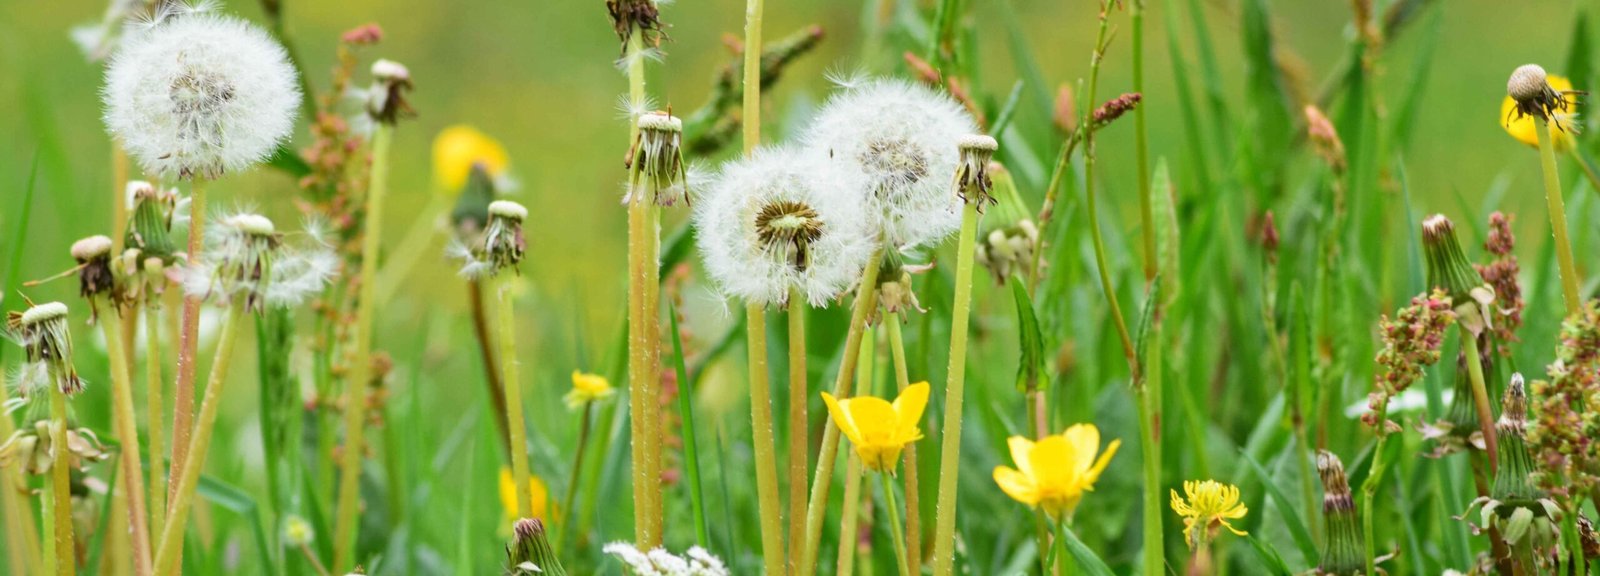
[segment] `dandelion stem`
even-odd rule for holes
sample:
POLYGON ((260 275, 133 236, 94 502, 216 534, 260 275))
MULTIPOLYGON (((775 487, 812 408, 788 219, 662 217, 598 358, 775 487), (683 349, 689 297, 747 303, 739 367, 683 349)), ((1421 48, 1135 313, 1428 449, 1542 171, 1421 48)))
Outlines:
POLYGON ((190 439, 189 454, 178 474, 169 517, 160 538, 154 565, 156 575, 176 574, 182 555, 182 545, 191 507, 194 501, 200 474, 204 466, 225 383, 231 363, 239 326, 246 315, 244 300, 237 297, 229 307, 214 355, 212 366, 194 433, 190 439))
MULTIPOLYGON (((42 566, 36 533, 32 521, 32 509, 24 495, 28 489, 20 483, 20 477, 14 474, 0 474, 0 508, 4 515, 5 539, 7 554, 7 565, 13 574, 38 574, 47 572, 42 566)), ((15 431, 14 422, 9 418, 0 418, 0 437, 9 438, 15 431)), ((0 405, 6 404, 9 399, 8 386, 0 386, 0 405)))
POLYGON ((362 241, 362 254, 357 308, 355 346, 349 380, 345 381, 345 442, 341 460, 335 538, 334 570, 342 572, 354 566, 354 550, 359 523, 357 516, 360 496, 359 484, 364 444, 368 387, 372 379, 372 353, 373 323, 377 306, 378 265, 380 253, 384 208, 389 172, 389 152, 394 127, 387 123, 380 122, 375 126, 372 140, 370 184, 367 194, 362 241))
MULTIPOLYGON (((661 429, 655 417, 659 412, 659 372, 657 364, 659 331, 657 280, 659 276, 658 245, 658 212, 649 194, 633 194, 629 205, 630 247, 629 255, 630 277, 630 360, 629 365, 630 401, 635 507, 635 541, 640 550, 652 548, 660 542, 661 513, 658 439, 661 429)), ((643 49, 643 31, 636 28, 628 36, 627 52, 630 101, 638 106, 645 101, 644 59, 639 56, 643 49)), ((631 129, 630 142, 639 136, 636 123, 631 129)))
POLYGON ((1472 385, 1473 395, 1479 421, 1485 441, 1485 452, 1488 456, 1489 470, 1491 477, 1498 469, 1498 442, 1491 405, 1482 368, 1482 362, 1476 336, 1467 330, 1461 329, 1460 339, 1465 350, 1469 377, 1472 385))
POLYGON ((593 402, 586 402, 583 406, 575 457, 566 492, 561 509, 564 516, 561 523, 560 540, 555 548, 561 549, 570 541, 572 530, 572 516, 575 510, 574 505, 578 484, 581 478, 585 455, 591 431, 593 411, 593 402))
POLYGON ((496 361, 489 322, 484 304, 483 291, 483 282, 478 279, 471 279, 467 284, 468 294, 475 339, 478 345, 494 419, 499 432, 498 436, 504 457, 509 459, 510 449, 505 396, 500 377, 499 365, 496 361))
POLYGON ((838 558, 836 575, 851 575, 855 574, 854 563, 859 537, 859 515, 860 485, 863 474, 860 459, 853 451, 846 455, 847 463, 845 477, 845 485, 841 513, 838 558))
POLYGON ((507 418, 510 432, 511 462, 514 484, 514 505, 519 518, 535 518, 533 503, 530 497, 530 471, 528 459, 525 422, 516 347, 514 300, 510 276, 497 280, 497 311, 504 390, 506 400, 507 418))
MULTIPOLYGON (((147 433, 149 442, 150 500, 148 508, 152 511, 150 515, 150 534, 160 534, 164 528, 167 497, 167 470, 165 464, 165 419, 163 415, 165 385, 161 365, 163 358, 160 336, 160 315, 159 296, 147 302, 144 307, 145 322, 147 395, 147 433)), ((152 273, 149 277, 152 283, 166 281, 160 273, 152 273)))
MULTIPOLYGON (((922 542, 919 486, 919 475, 916 442, 906 444, 903 454, 905 474, 906 526, 906 556, 910 574, 921 575, 921 546, 922 542)), ((886 316, 884 325, 888 336, 898 392, 902 393, 910 385, 901 330, 902 316, 897 312, 886 316)))
MULTIPOLYGON (((880 244, 869 259, 858 285, 840 367, 834 384, 834 396, 841 399, 850 397, 863 336, 872 313, 877 307, 877 280, 884 247, 880 244)), ((839 445, 839 432, 837 426, 825 426, 806 513, 806 548, 801 574, 813 574, 820 545, 821 533, 839 445)))
MULTIPOLYGON (((805 515, 808 493, 807 477, 809 454, 807 372, 807 349, 805 323, 805 309, 807 305, 804 293, 798 288, 791 287, 787 303, 789 351, 789 447, 788 451, 789 495, 789 534, 803 534, 805 527, 805 515)), ((799 566, 804 554, 804 538, 790 537, 788 543, 789 567, 791 573, 798 574, 799 566)))
POLYGON ((1575 266, 1573 253, 1567 230, 1567 218, 1564 206, 1563 194, 1553 149, 1554 133, 1555 128, 1553 123, 1546 121, 1544 130, 1537 130, 1547 204, 1557 251, 1560 276, 1568 315, 1576 313, 1582 304, 1579 290, 1580 280, 1575 266))
POLYGON ((889 516, 888 522, 891 530, 891 536, 900 576, 911 576, 907 560, 907 554, 905 538, 901 524, 900 517, 890 472, 883 472, 879 474, 884 494, 885 507, 889 516))
POLYGON ((979 216, 979 204, 973 200, 965 204, 957 249, 957 263, 951 331, 951 344, 948 362, 945 413, 943 423, 939 489, 937 493, 934 550, 934 575, 947 576, 953 573, 954 534, 960 450, 967 336, 970 312, 975 241, 979 216))
POLYGON ((123 346, 121 322, 116 306, 110 305, 97 316, 106 341, 108 362, 112 381, 113 410, 115 433, 121 446, 119 450, 128 516, 130 543, 133 549, 135 573, 141 575, 151 574, 150 543, 147 528, 140 452, 130 374, 127 361, 128 357, 123 346))
MULTIPOLYGON (((198 326, 202 296, 185 294, 183 300, 177 360, 177 372, 174 388, 172 451, 170 466, 172 470, 181 470, 185 465, 192 436, 195 406, 194 387, 197 365, 198 326)), ((206 179, 198 177, 192 180, 189 225, 186 254, 196 255, 201 254, 207 215, 206 179)), ((177 484, 169 484, 168 505, 177 499, 177 484)), ((169 521, 173 511, 169 508, 167 512, 169 521)))
POLYGON ((57 386, 52 386, 50 391, 51 403, 51 429, 53 450, 57 456, 51 466, 51 494, 54 543, 55 571, 58 576, 71 576, 76 574, 75 557, 75 541, 72 514, 69 459, 66 449, 67 443, 68 398, 57 386))
POLYGON ((779 500, 775 450, 773 434, 770 393, 766 350, 767 346, 765 312, 759 304, 748 304, 746 308, 747 318, 747 344, 752 420, 752 431, 755 454, 762 551, 766 574, 785 574, 786 566, 783 541, 782 510, 779 500))

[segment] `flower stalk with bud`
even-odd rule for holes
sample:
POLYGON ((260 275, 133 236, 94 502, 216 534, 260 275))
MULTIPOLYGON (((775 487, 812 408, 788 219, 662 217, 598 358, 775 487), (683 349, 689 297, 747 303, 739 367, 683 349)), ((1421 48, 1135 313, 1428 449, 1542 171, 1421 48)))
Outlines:
MULTIPOLYGON (((64 304, 54 302, 30 306, 26 311, 9 313, 6 327, 17 336, 25 349, 27 364, 18 377, 18 386, 26 400, 34 400, 40 394, 49 394, 49 416, 48 433, 40 431, 35 438, 49 437, 49 488, 52 506, 50 514, 55 554, 55 571, 58 576, 71 576, 76 573, 75 544, 70 476, 71 460, 61 455, 61 448, 71 445, 68 424, 68 400, 84 390, 85 384, 77 375, 73 364, 72 343, 66 317, 68 309, 64 304)), ((43 467, 35 466, 35 471, 42 471, 43 467)))
POLYGON ((378 269, 389 174, 389 152, 395 126, 400 118, 414 114, 404 96, 413 86, 409 72, 405 66, 389 60, 379 60, 370 67, 375 82, 368 92, 367 113, 375 123, 371 143, 370 177, 365 201, 353 359, 349 377, 345 382, 345 442, 340 465, 339 489, 335 523, 334 570, 343 571, 354 565, 354 548, 357 534, 361 461, 364 449, 368 389, 373 378, 372 325, 377 312, 378 269))
POLYGON ((1471 391, 1492 473, 1498 468, 1497 440, 1493 424, 1494 418, 1478 342, 1490 325, 1495 298, 1493 288, 1485 283, 1464 254, 1455 233, 1453 223, 1441 214, 1437 214, 1422 222, 1422 233, 1429 287, 1442 291, 1453 305, 1453 312, 1456 319, 1471 385, 1471 391))
POLYGON ((1582 301, 1579 291, 1581 279, 1578 275, 1567 230, 1567 222, 1562 189, 1554 155, 1556 142, 1563 123, 1572 121, 1565 112, 1570 106, 1569 98, 1578 93, 1571 91, 1557 91, 1551 87, 1544 69, 1536 64, 1526 64, 1514 70, 1508 81, 1507 93, 1515 101, 1514 112, 1517 118, 1528 116, 1544 122, 1544 129, 1537 132, 1548 211, 1556 244, 1557 257, 1567 314, 1578 312, 1582 301))

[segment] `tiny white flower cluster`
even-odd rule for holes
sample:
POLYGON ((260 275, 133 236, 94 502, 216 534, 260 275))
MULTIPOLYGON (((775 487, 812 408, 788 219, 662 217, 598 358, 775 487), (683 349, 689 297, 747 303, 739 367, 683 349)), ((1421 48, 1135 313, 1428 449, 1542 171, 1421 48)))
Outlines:
POLYGON ((107 128, 147 172, 166 176, 211 178, 264 161, 292 131, 301 96, 295 70, 282 46, 263 30, 240 19, 213 14, 203 10, 180 10, 153 20, 149 25, 129 28, 107 67, 103 96, 107 128))
POLYGON ((627 565, 636 576, 729 576, 730 572, 722 561, 699 546, 690 547, 683 555, 675 555, 662 548, 657 548, 647 552, 642 552, 629 542, 615 542, 607 545, 602 549, 605 553, 614 556, 627 565))
MULTIPOLYGON (((695 218, 700 251, 708 273, 727 294, 761 306, 784 303, 791 288, 800 291, 813 306, 822 306, 850 289, 870 262, 874 249, 910 251, 936 245, 960 228, 959 197, 951 182, 962 162, 961 143, 971 140, 977 124, 960 104, 932 90, 902 80, 850 80, 824 107, 815 121, 804 133, 801 146, 758 150, 753 156, 725 165, 697 204, 695 218)), ((980 136, 992 151, 994 140, 980 136)))
POLYGON ((250 310, 259 311, 266 305, 289 307, 302 303, 307 298, 322 291, 338 272, 341 262, 330 246, 323 239, 320 226, 310 223, 302 236, 308 240, 297 246, 288 246, 269 219, 256 214, 242 213, 223 217, 206 231, 205 251, 185 272, 184 285, 188 294, 204 297, 219 293, 224 301, 242 297, 250 310))

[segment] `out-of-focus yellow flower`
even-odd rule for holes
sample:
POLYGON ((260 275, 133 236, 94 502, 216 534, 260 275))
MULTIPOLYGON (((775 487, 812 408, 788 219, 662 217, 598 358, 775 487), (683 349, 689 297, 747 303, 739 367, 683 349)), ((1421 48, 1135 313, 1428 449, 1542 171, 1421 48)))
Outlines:
POLYGON ((1184 485, 1186 497, 1180 497, 1175 490, 1171 492, 1171 507, 1184 519, 1186 540, 1191 548, 1201 545, 1218 527, 1225 527, 1236 535, 1243 536, 1247 533, 1234 528, 1228 521, 1242 519, 1249 511, 1240 501, 1240 493, 1236 486, 1220 483, 1213 480, 1199 481, 1185 481, 1184 485))
POLYGON ((921 382, 907 387, 892 403, 876 397, 863 396, 839 400, 824 391, 822 395, 834 422, 855 447, 858 455, 868 469, 881 472, 892 472, 905 445, 923 437, 918 424, 928 401, 929 383, 921 382))
POLYGON ((444 128, 434 139, 432 152, 435 183, 441 193, 453 196, 459 194, 465 185, 473 164, 482 163, 491 177, 500 178, 509 166, 508 154, 500 142, 471 126, 459 124, 444 128))
POLYGON ((572 374, 572 388, 564 397, 564 401, 568 408, 574 410, 580 409, 590 403, 609 398, 614 394, 614 390, 606 378, 600 375, 584 373, 575 369, 572 374))
POLYGON ((291 515, 286 518, 285 531, 285 542, 291 546, 300 547, 307 546, 314 540, 314 530, 308 522, 298 516, 291 515))
POLYGON ((1000 488, 1013 499, 1028 506, 1041 508, 1052 518, 1059 519, 1072 513, 1085 492, 1092 491, 1094 484, 1120 446, 1120 440, 1113 440, 1096 460, 1100 437, 1097 427, 1092 424, 1080 424, 1069 427, 1063 434, 1048 436, 1036 442, 1022 436, 1011 436, 1008 441, 1012 458, 1018 469, 997 465, 992 475, 1000 488))
MULTIPOLYGON (((502 467, 499 476, 499 488, 500 498, 508 525, 519 518, 515 490, 515 483, 512 472, 509 468, 502 467)), ((541 520, 550 520, 549 515, 548 490, 542 479, 535 475, 530 475, 528 490, 526 497, 531 498, 534 517, 541 520)))
MULTIPOLYGON (((1500 113, 1501 124, 1509 135, 1531 147, 1538 147, 1538 136, 1537 131, 1543 129, 1534 117, 1515 113, 1515 100, 1509 95, 1504 98, 1500 113)), ((1564 105, 1560 106, 1555 115, 1560 121, 1556 129, 1555 150, 1565 152, 1572 147, 1574 141, 1572 131, 1574 127, 1571 123, 1576 121, 1574 110, 1575 104, 1570 100, 1564 105)), ((1548 85, 1558 92, 1573 91, 1573 85, 1568 78, 1556 75, 1548 75, 1547 80, 1548 85)))

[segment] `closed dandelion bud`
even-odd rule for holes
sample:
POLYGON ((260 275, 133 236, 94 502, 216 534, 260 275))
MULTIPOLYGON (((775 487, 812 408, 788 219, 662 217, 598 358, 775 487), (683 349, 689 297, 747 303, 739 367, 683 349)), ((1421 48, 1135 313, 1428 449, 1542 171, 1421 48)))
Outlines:
POLYGON ((1422 241, 1425 254, 1428 285, 1432 288, 1442 290, 1453 302, 1462 325, 1475 335, 1481 333, 1491 318, 1488 309, 1494 303, 1494 291, 1483 280, 1464 253, 1456 236, 1453 223, 1441 214, 1435 214, 1422 223, 1422 241))
POLYGON ((15 339, 25 350, 25 362, 13 377, 20 400, 29 401, 53 387, 69 397, 84 391, 86 384, 77 374, 73 362, 73 348, 67 320, 67 305, 57 302, 34 305, 22 312, 9 312, 7 319, 7 327, 15 339))
POLYGON ((681 201, 689 203, 688 188, 681 147, 682 143, 682 121, 668 113, 647 113, 639 116, 637 121, 638 135, 629 154, 630 175, 625 203, 653 201, 658 206, 671 207, 681 201))
POLYGON ((112 239, 103 235, 96 235, 79 240, 72 245, 70 251, 72 257, 78 264, 78 275, 80 283, 80 296, 90 300, 103 296, 115 300, 120 296, 118 287, 111 264, 112 239))
POLYGON ((67 450, 57 451, 53 445, 54 438, 50 430, 51 421, 42 419, 16 432, 0 446, 0 469, 10 470, 15 469, 30 475, 47 475, 64 453, 66 460, 62 463, 72 469, 83 469, 87 464, 106 460, 109 455, 92 431, 85 429, 67 429, 67 450))
POLYGON ((1499 463, 1491 494, 1496 499, 1507 502, 1526 502, 1536 500, 1546 495, 1529 480, 1536 467, 1526 447, 1528 400, 1523 376, 1519 373, 1513 375, 1504 397, 1501 416, 1496 425, 1498 437, 1499 463))
POLYGON ((164 263, 171 263, 179 250, 171 235, 174 214, 178 201, 176 190, 163 191, 149 182, 131 180, 128 184, 128 194, 131 209, 124 244, 126 248, 137 251, 145 258, 152 257, 161 258, 164 263))
POLYGON ((399 118, 415 116, 415 112, 405 98, 405 93, 414 88, 409 71, 404 65, 382 58, 372 65, 371 70, 375 83, 370 89, 367 104, 367 112, 376 121, 393 126, 399 118))
POLYGON ((1358 574, 1364 571, 1365 550, 1362 529, 1341 460, 1332 452, 1322 450, 1317 453, 1317 468, 1324 490, 1323 509, 1325 525, 1323 553, 1318 569, 1319 574, 1336 575, 1358 574))
POLYGON ((148 173, 180 178, 212 178, 249 167, 268 158, 291 134, 301 97, 296 71, 282 46, 263 29, 236 18, 194 11, 167 11, 147 28, 128 33, 107 68, 103 96, 107 128, 148 173))
MULTIPOLYGON (((907 265, 898 252, 886 252, 879 263, 878 286, 878 302, 883 312, 893 315, 911 311, 926 312, 921 307, 914 290, 912 275, 930 269, 932 265, 907 265)), ((878 321, 875 313, 872 322, 878 321)))
POLYGON ((997 140, 987 135, 971 134, 962 137, 958 142, 960 158, 955 177, 957 195, 965 202, 977 205, 980 211, 985 204, 993 205, 997 202, 992 192, 993 184, 988 172, 989 163, 998 147, 997 140))
POLYGON ((524 518, 516 521, 513 527, 513 540, 507 547, 508 565, 506 571, 506 576, 565 576, 565 571, 549 543, 544 525, 541 520, 524 518))
POLYGON ((224 217, 219 225, 208 228, 204 254, 185 271, 185 288, 189 294, 203 297, 215 294, 225 302, 239 301, 250 311, 260 313, 269 304, 278 307, 294 306, 322 290, 338 270, 341 261, 321 239, 320 231, 312 226, 304 235, 312 240, 304 246, 288 246, 285 234, 278 233, 272 221, 263 216, 245 213, 224 217))

